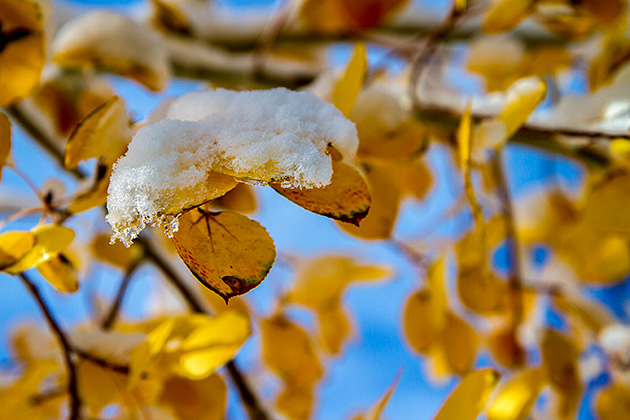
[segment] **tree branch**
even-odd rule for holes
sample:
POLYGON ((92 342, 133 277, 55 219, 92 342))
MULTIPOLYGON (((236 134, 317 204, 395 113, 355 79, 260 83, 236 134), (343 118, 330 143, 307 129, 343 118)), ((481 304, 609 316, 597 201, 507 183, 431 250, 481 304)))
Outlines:
POLYGON ((110 330, 118 315, 124 298, 132 278, 136 271, 142 263, 142 259, 139 259, 131 263, 131 264, 127 269, 121 282, 116 296, 108 313, 104 318, 102 323, 101 328, 105 330, 110 330))
POLYGON ((68 377, 67 390, 70 401, 70 409, 69 420, 78 420, 80 416, 81 404, 78 391, 77 374, 75 365, 72 357, 73 349, 65 334, 51 312, 39 291, 30 278, 24 273, 20 273, 19 276, 27 288, 38 304, 46 320, 60 344, 62 348, 68 377))

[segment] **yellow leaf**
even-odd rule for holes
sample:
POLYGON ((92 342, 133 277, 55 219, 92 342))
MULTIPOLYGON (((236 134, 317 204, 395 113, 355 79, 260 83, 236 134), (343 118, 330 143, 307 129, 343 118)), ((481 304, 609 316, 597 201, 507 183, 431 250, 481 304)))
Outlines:
POLYGON ((32 232, 35 237, 35 244, 20 260, 6 268, 4 271, 10 274, 16 274, 39 265, 55 257, 60 252, 66 249, 74 238, 74 232, 72 229, 58 225, 48 225, 35 228, 32 232))
POLYGON ((525 359, 524 351, 517 338, 517 331, 513 328, 506 328, 502 326, 493 330, 488 338, 488 346, 498 364, 510 368, 516 368, 524 365, 525 359))
POLYGON ((6 163, 11 151, 11 124, 8 118, 4 113, 0 113, 0 171, 6 163))
POLYGON ((276 184, 270 184, 275 190, 286 198, 311 212, 359 226, 361 221, 369 212, 371 199, 368 187, 362 175, 353 167, 340 161, 333 161, 333 175, 330 184, 322 188, 306 189, 294 188, 283 188, 276 184))
POLYGON ((229 191, 224 195, 207 203, 211 206, 215 206, 222 209, 235 211, 241 213, 252 213, 257 209, 256 198, 252 186, 242 183, 238 183, 235 188, 229 191))
POLYGON ((227 392, 227 388, 223 379, 218 374, 214 374, 204 379, 195 381, 189 379, 176 376, 172 376, 164 381, 162 390, 158 400, 160 405, 165 405, 173 410, 178 419, 183 420, 223 420, 225 415, 227 392))
POLYGON ((500 376, 498 372, 490 368, 483 369, 471 372, 465 376, 457 387, 450 395, 447 399, 434 419, 435 420, 475 420, 483 409, 492 391, 496 385, 500 376))
POLYGON ((448 312, 446 318, 446 323, 441 337, 446 359, 448 363, 450 371, 459 374, 467 373, 472 368, 475 358, 477 349, 479 345, 479 339, 474 329, 463 320, 452 313, 448 312))
POLYGON ((66 145, 64 163, 67 168, 75 168, 80 161, 92 158, 102 158, 102 162, 106 164, 113 164, 125 152, 132 135, 124 103, 121 98, 114 96, 93 110, 79 122, 70 136, 66 145))
POLYGON ((36 242, 36 236, 31 232, 7 232, 0 235, 0 269, 4 270, 24 257, 34 246, 36 242))
POLYGON ((356 417, 355 420, 380 420, 383 412, 387 405, 400 380, 400 376, 399 374, 389 388, 381 398, 372 408, 369 412, 363 415, 356 417))
POLYGON ((411 295, 407 301, 404 312, 404 328, 406 337, 413 349, 422 354, 428 354, 429 348, 437 339, 439 331, 435 321, 430 292, 425 290, 417 292, 411 295))
POLYGON ((105 205, 107 198, 107 192, 109 184, 109 178, 111 174, 112 168, 111 166, 98 166, 95 176, 94 183, 85 190, 78 193, 67 209, 71 214, 77 214, 92 209, 92 208, 105 205))
POLYGON ((175 326, 175 319, 167 319, 154 328, 147 336, 146 340, 132 350, 129 366, 128 385, 130 389, 136 386, 139 382, 143 374, 147 372, 163 349, 172 333, 175 326))
POLYGON ((322 375, 322 368, 309 336, 302 328, 292 322, 282 314, 277 314, 261 322, 262 346, 262 357, 265 364, 280 377, 288 385, 299 388, 309 387, 317 381, 322 375))
POLYGON ((377 165, 371 165, 366 168, 366 175, 371 201, 370 209, 368 214, 361 222, 360 226, 355 226, 345 223, 338 224, 343 230, 352 235, 365 239, 385 239, 390 237, 395 223, 401 198, 400 192, 397 188, 386 169, 377 165))
POLYGON ((535 0, 493 0, 486 11, 482 25, 482 31, 491 33, 508 31, 517 25, 531 13, 535 0))
POLYGON ((377 26, 404 6, 409 0, 303 0, 298 14, 302 21, 309 27, 321 33, 337 33, 352 32, 364 28, 377 26))
MULTIPOLYGON (((413 118, 408 118, 393 129, 389 127, 378 124, 378 116, 372 114, 363 118, 357 124, 360 142, 357 154, 361 160, 376 159, 398 159, 409 158, 421 153, 427 142, 426 137, 428 131, 413 118), (372 119, 368 123, 365 119, 372 119)), ((352 119, 356 122, 357 118, 354 114, 352 119)))
POLYGON ((99 259, 115 266, 125 269, 134 261, 138 258, 140 252, 137 247, 126 248, 123 244, 120 243, 110 244, 110 236, 106 234, 99 234, 93 237, 91 244, 91 249, 94 256, 99 259))
POLYGON ((397 187, 402 194, 409 195, 416 199, 420 200, 424 199, 432 184, 432 178, 431 173, 424 163, 424 159, 420 158, 405 161, 401 161, 388 166, 393 180, 397 185, 397 187))
POLYGON ((287 386, 278 396, 276 400, 276 406, 279 412, 284 414, 291 420, 309 420, 311 416, 313 401, 314 400, 312 386, 301 387, 287 386))
POLYGON ((56 289, 60 292, 73 293, 78 290, 78 275, 72 263, 67 259, 63 253, 59 253, 57 256, 37 266, 39 273, 56 289))
POLYGON ((0 106, 5 106, 27 97, 37 85, 45 60, 45 51, 42 19, 43 19, 42 11, 37 1, 29 0, 1 0, 0 5, 0 21, 2 25, 0 29, 0 38, 2 42, 0 50, 0 97, 0 106))
POLYGON ((498 392, 494 396, 488 405, 487 412, 487 416, 488 420, 524 420, 528 417, 533 406, 545 381, 544 371, 540 368, 535 368, 520 372, 499 388, 498 392))
POLYGON ((616 420, 630 418, 630 389, 622 383, 614 383, 600 392, 597 397, 596 402, 596 409, 600 420, 616 420))
POLYGON ((227 301, 230 297, 242 294, 255 287, 266 277, 275 259, 275 247, 272 239, 261 225, 245 216, 232 212, 206 212, 198 208, 184 214, 179 218, 180 227, 173 237, 172 242, 177 252, 189 269, 202 284, 219 294, 227 301))
POLYGON ((183 353, 180 359, 180 373, 184 376, 196 380, 205 378, 212 374, 216 369, 231 360, 250 335, 250 327, 248 317, 236 311, 224 311, 209 319, 190 333, 181 344, 180 349, 183 353))
POLYGON ((352 327, 349 318, 344 309, 340 306, 336 306, 328 310, 323 309, 317 311, 319 325, 321 332, 321 341, 324 349, 331 354, 339 354, 343 346, 348 340, 352 333, 352 327))
POLYGON ((63 67, 77 68, 90 67, 102 68, 130 78, 135 80, 152 90, 160 90, 165 87, 169 77, 169 63, 166 48, 161 40, 147 28, 125 16, 103 11, 98 11, 83 15, 63 26, 57 34, 52 48, 54 61, 63 67))
POLYGON ((518 80, 511 85, 507 92, 506 102, 501 112, 498 117, 506 126, 506 139, 509 139, 525 122, 529 116, 541 102, 545 97, 547 90, 546 84, 541 78, 535 77, 530 77, 518 80))
POLYGON ((332 92, 332 103, 341 111, 344 116, 349 117, 354 107, 355 102, 364 83, 365 76, 367 71, 367 51, 364 42, 358 42, 355 46, 351 57, 342 76, 336 83, 332 92))

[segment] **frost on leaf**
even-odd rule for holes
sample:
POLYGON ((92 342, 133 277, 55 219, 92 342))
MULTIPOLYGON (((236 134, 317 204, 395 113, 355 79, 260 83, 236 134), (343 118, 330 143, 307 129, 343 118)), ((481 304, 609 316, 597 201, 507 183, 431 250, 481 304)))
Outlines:
POLYGON ((353 158, 359 145, 355 126, 333 106, 306 92, 295 92, 279 88, 270 90, 239 92, 221 89, 191 93, 174 100, 164 112, 165 119, 141 128, 133 138, 124 157, 117 162, 112 175, 108 192, 108 220, 114 231, 113 237, 129 244, 147 223, 156 224, 171 222, 171 232, 177 229, 175 216, 186 209, 194 207, 221 196, 236 186, 238 181, 254 183, 278 183, 285 188, 317 188, 330 184, 333 171, 328 149, 330 145, 345 158, 353 158))

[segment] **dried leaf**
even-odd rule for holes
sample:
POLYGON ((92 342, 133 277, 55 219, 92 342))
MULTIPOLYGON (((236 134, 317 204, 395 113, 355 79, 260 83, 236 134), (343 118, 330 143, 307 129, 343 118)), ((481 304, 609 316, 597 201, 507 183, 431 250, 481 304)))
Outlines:
POLYGON ((109 165, 114 163, 126 150, 127 145, 131 139, 132 133, 124 104, 121 98, 114 96, 96 108, 81 120, 72 133, 66 145, 64 163, 67 168, 75 168, 80 161, 92 158, 102 158, 102 162, 109 165))
POLYGON ((499 388, 488 405, 487 412, 487 416, 488 420, 525 420, 530 414, 531 410, 539 395, 540 390, 545 383, 545 376, 544 371, 540 368, 535 368, 520 372, 499 388))
POLYGON ((135 80, 152 90, 162 90, 166 85, 170 71, 167 51, 161 40, 147 28, 127 17, 110 12, 98 11, 83 15, 63 26, 57 34, 52 48, 54 61, 64 67, 93 67, 102 68, 130 78, 135 80))
POLYGON ((0 92, 0 106, 5 106, 27 97, 37 85, 45 60, 45 44, 42 21, 43 17, 41 8, 37 1, 29 0, 1 0, 0 5, 0 84, 2 88, 0 92))
POLYGON ((49 225, 45 226, 40 226, 32 230, 35 237, 35 244, 20 260, 3 270, 10 274, 16 274, 39 265, 57 256, 59 252, 65 250, 75 237, 73 229, 58 225, 49 225))
POLYGON ((75 293, 78 289, 78 276, 73 264, 71 263, 63 253, 59 253, 57 256, 37 266, 39 273, 56 289, 60 292, 69 293, 75 293))
POLYGON ((270 184, 275 190, 286 198, 309 211, 344 222, 359 226, 361 221, 366 217, 370 209, 371 197, 366 183, 362 175, 355 168, 341 161, 333 162, 333 175, 330 184, 322 188, 306 189, 294 188, 283 188, 276 184, 270 184))
POLYGON ((342 76, 336 83, 332 92, 332 103, 341 111, 344 116, 349 117, 352 112, 356 100, 363 85, 367 70, 367 51, 364 42, 358 42, 355 46, 351 57, 342 76))
POLYGON ((266 277, 275 259, 275 247, 272 239, 261 225, 245 216, 232 212, 207 212, 198 208, 184 214, 179 218, 180 227, 173 237, 172 242, 177 252, 190 270, 205 286, 219 294, 227 301, 230 297, 242 294, 257 286, 266 277))
POLYGON ((500 375, 498 372, 490 368, 483 369, 471 372, 465 376, 455 390, 451 393, 434 419, 435 420, 475 420, 483 409, 492 391, 498 382, 500 375))

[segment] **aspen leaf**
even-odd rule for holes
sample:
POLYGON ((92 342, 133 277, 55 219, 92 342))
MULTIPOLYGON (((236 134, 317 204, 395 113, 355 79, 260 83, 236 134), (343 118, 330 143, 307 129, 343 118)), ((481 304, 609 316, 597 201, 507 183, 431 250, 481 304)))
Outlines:
POLYGON ((500 280, 489 270, 485 268, 481 262, 473 265, 463 265, 463 260, 459 260, 460 265, 457 280, 457 289, 461 302, 469 309, 479 314, 484 315, 495 313, 501 310, 506 291, 505 283, 500 280))
POLYGON ((503 326, 495 329, 491 332, 487 342, 489 348, 497 363, 505 367, 512 368, 523 366, 525 359, 525 353, 517 338, 517 332, 512 328, 507 328, 503 326))
POLYGON ((602 181, 595 186, 588 197, 584 210, 584 224, 593 226, 606 233, 613 233, 626 234, 630 233, 630 223, 627 216, 630 205, 630 174, 625 171, 621 171, 617 173, 612 173, 602 181))
POLYGON ((491 393, 498 382, 500 375, 498 372, 490 368, 487 368, 471 372, 462 378, 461 382, 449 396, 434 419, 435 420, 475 420, 483 409, 491 393))
POLYGON ((320 340, 323 348, 330 354, 338 354, 341 352, 343 345, 347 342, 351 335, 353 330, 349 317, 343 307, 339 306, 328 310, 317 310, 318 321, 321 333, 320 340))
POLYGON ((172 376, 164 381, 162 390, 158 399, 159 405, 165 405, 172 409, 179 420, 223 420, 225 416, 227 393, 227 388, 225 383, 219 374, 214 374, 204 379, 198 380, 192 380, 176 376, 172 376))
POLYGON ((0 5, 0 85, 2 89, 0 93, 0 106, 6 106, 29 95, 37 85, 45 60, 45 51, 42 19, 43 15, 40 6, 37 1, 29 0, 1 0, 0 5))
POLYGON ((482 30, 490 33, 507 31, 513 28, 517 25, 531 13, 536 0, 492 0, 486 11, 482 24, 482 30))
POLYGON ((439 331, 435 324, 434 315, 434 311, 432 307, 431 294, 427 290, 416 292, 409 297, 405 306, 404 313, 404 326, 405 336, 414 350, 422 354, 428 354, 429 349, 438 337, 439 331))
POLYGON ((266 365, 289 385, 300 388, 312 385, 322 376, 322 368, 309 336, 302 328, 281 314, 277 314, 261 322, 262 346, 262 358, 266 365))
POLYGON ((266 277, 275 259, 275 247, 272 239, 261 225, 245 216, 232 212, 207 212, 200 209, 193 209, 180 217, 180 227, 173 237, 172 242, 177 252, 190 270, 201 283, 221 296, 227 301, 230 297, 242 294, 257 286, 266 277))
POLYGON ((332 103, 341 111, 344 116, 349 117, 354 107, 355 102, 364 83, 364 79, 367 71, 367 52, 365 44, 362 41, 356 44, 351 57, 340 79, 336 83, 332 92, 332 103))
POLYGON ((0 113, 0 171, 7 162, 11 151, 11 124, 9 119, 4 113, 0 113))
POLYGON ((530 414, 531 410, 539 395, 541 389, 545 382, 545 378, 544 371, 540 368, 535 368, 520 372, 499 388, 489 403, 487 409, 487 416, 488 420, 525 420, 530 414))
POLYGON ((224 195, 215 199, 210 201, 208 204, 222 209, 235 211, 241 213, 251 213, 255 211, 257 207, 255 194, 252 187, 244 183, 238 183, 235 188, 229 191, 224 195))
POLYGON ((370 209, 371 196, 368 187, 362 175, 353 167, 343 162, 333 162, 333 174, 330 184, 322 188, 306 189, 295 188, 297 189, 283 188, 276 184, 270 184, 274 189, 286 198, 311 212, 344 222, 359 226, 362 219, 366 217, 370 209))
POLYGON ((623 384, 618 383, 614 383, 599 392, 596 399, 596 410, 600 420, 615 420, 627 418, 630 416, 630 389, 623 384))
POLYGON ((312 388, 308 386, 306 387, 299 387, 289 386, 281 391, 276 400, 276 406, 279 412, 284 414, 291 420, 308 420, 311 416, 314 397, 312 388))
POLYGON ((94 182, 90 187, 78 193, 67 209, 71 214, 77 214, 105 204, 107 200, 107 192, 109 184, 109 179, 111 174, 112 168, 108 166, 99 165, 96 172, 94 182))
POLYGON ((58 225, 39 226, 31 231, 35 237, 35 244, 21 259, 4 270, 6 272, 10 274, 16 274, 39 265, 57 256, 59 252, 64 251, 74 238, 74 232, 72 229, 58 225))
POLYGON ((302 21, 311 28, 321 33, 337 33, 350 32, 379 25, 387 18, 402 8, 409 0, 304 0, 301 4, 299 15, 302 21))
POLYGON ((82 16, 64 25, 57 34, 52 47, 54 61, 63 67, 93 67, 102 68, 130 78, 135 80, 152 90, 160 90, 165 87, 170 73, 167 50, 159 38, 147 28, 127 17, 110 12, 102 11, 97 11, 82 16))
POLYGON ((367 28, 377 26, 385 21, 389 17, 397 12, 408 3, 408 0, 338 0, 341 5, 348 20, 355 26, 359 28, 367 28))
POLYGON ((355 226, 345 223, 339 223, 340 227, 349 234, 365 239, 384 239, 389 238, 393 230, 396 219, 401 198, 402 198, 394 182, 384 168, 379 167, 376 165, 371 165, 366 168, 366 177, 371 199, 370 209, 367 215, 361 222, 359 226, 355 226))
POLYGON ((498 117, 506 125, 506 138, 510 138, 525 122, 530 115, 545 97, 547 90, 546 84, 541 78, 535 77, 530 77, 518 80, 509 87, 507 93, 506 102, 498 117))
POLYGON ((442 336, 443 346, 447 362, 451 371, 458 374, 463 374, 470 371, 473 365, 479 343, 479 339, 474 329, 462 319, 448 311, 446 318, 446 322, 442 336))
POLYGON ((129 365, 128 387, 133 388, 138 384, 142 376, 155 362, 155 361, 164 348, 175 327, 175 319, 167 319, 158 325, 148 333, 145 341, 132 350, 129 365))
POLYGON ((97 258, 103 261, 123 269, 127 268, 131 263, 139 257, 139 252, 137 248, 133 246, 129 248, 120 243, 110 244, 110 237, 106 234, 98 234, 92 239, 91 246, 92 254, 97 258))
POLYGON ((248 317, 237 311, 224 311, 207 320, 192 331, 181 343, 180 349, 183 353, 179 361, 179 371, 183 376, 195 380, 206 378, 218 368, 231 360, 250 335, 250 327, 248 317))
POLYGON ((35 246, 36 238, 32 232, 16 232, 7 232, 0 235, 0 269, 3 270, 15 263, 25 256, 35 246))
POLYGON ((379 420, 382 418, 382 414, 390 400, 400 380, 401 375, 398 375, 394 381, 389 388, 376 404, 366 413, 362 415, 355 417, 354 420, 379 420))
POLYGON ((393 180, 396 184, 399 191, 404 195, 409 195, 418 200, 424 199, 432 184, 432 178, 431 173, 425 164, 423 158, 416 158, 410 160, 395 162, 388 166, 393 180))
POLYGON ((114 96, 93 110, 79 122, 70 136, 65 149, 64 165, 68 168, 75 168, 80 161, 92 158, 101 158, 105 164, 112 164, 124 153, 132 135, 125 107, 121 98, 114 96))
POLYGON ((57 256, 37 266, 39 272, 54 288, 60 292, 69 293, 75 293, 78 289, 78 275, 73 265, 62 252, 57 255, 57 256))
POLYGON ((342 9, 339 0, 303 0, 300 5, 299 14, 300 20, 315 31, 322 33, 337 33, 346 31, 349 25, 342 14, 342 9))

